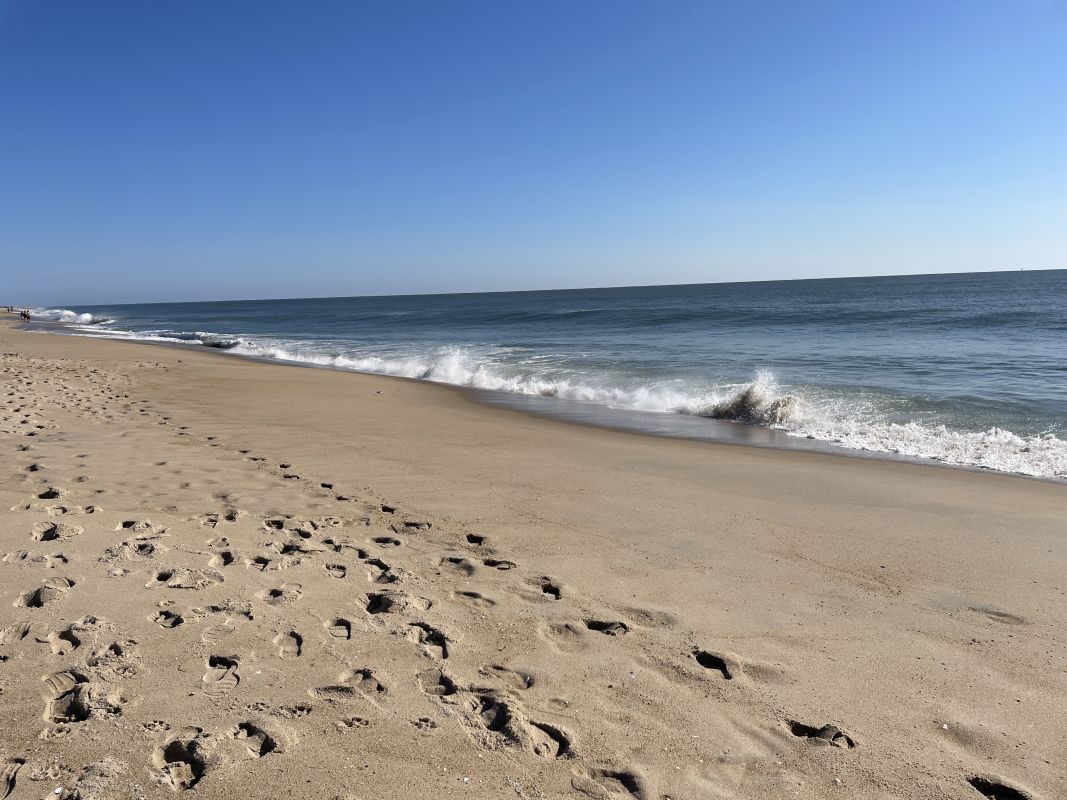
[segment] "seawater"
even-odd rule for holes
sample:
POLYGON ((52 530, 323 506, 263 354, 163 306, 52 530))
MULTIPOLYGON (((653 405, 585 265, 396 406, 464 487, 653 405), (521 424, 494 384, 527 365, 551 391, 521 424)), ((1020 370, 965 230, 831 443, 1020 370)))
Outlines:
POLYGON ((239 355, 425 380, 482 390, 492 400, 564 417, 696 438, 737 438, 736 433, 768 432, 743 440, 775 444, 816 444, 1059 479, 1067 478, 1067 270, 495 293, 87 306, 62 304, 34 310, 34 319, 58 323, 44 327, 73 334, 192 344, 239 355))

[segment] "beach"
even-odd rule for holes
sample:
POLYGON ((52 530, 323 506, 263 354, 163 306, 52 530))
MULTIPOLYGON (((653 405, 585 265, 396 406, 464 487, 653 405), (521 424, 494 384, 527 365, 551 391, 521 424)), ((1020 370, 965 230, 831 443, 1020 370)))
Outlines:
POLYGON ((464 798, 857 798, 1051 800, 1067 796, 1067 488, 1060 482, 939 466, 671 439, 578 425, 479 404, 459 389, 403 379, 243 360, 207 350, 23 332, 10 317, 0 330, 5 395, 0 430, 9 459, 0 484, 0 574, 1 797, 125 798, 129 797, 464 798))

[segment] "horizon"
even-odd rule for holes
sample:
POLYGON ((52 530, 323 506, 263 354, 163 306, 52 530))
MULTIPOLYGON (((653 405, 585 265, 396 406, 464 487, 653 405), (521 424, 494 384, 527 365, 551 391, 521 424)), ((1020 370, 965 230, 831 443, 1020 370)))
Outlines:
MULTIPOLYGON (((876 275, 855 275, 716 281, 696 283, 637 284, 613 286, 587 286, 471 291, 439 292, 421 292, 378 294, 328 295, 278 297, 243 297, 208 299, 132 301, 119 303, 71 303, 61 302, 38 304, 36 308, 83 308, 140 305, 193 304, 263 302, 416 297, 431 297, 475 295, 600 291, 635 289, 666 288, 828 281, 871 280, 902 278, 945 277, 963 277, 971 275, 1014 274, 1021 272, 1066 272, 1067 267, 998 269, 964 272, 913 273, 899 273, 876 275)), ((31 307, 24 304, 16 304, 15 307, 31 307)))
POLYGON ((328 1, 306 10, 279 3, 150 6, 122 0, 68 6, 0 0, 0 100, 14 122, 0 129, 0 268, 3 293, 40 305, 59 288, 89 305, 229 299, 470 293, 1059 269, 1067 262, 1067 53, 1067 5, 1039 1, 1007 7, 988 0, 953 9, 906 2, 889 8, 773 3, 755 8, 688 2, 614 4, 608 16, 594 3, 505 7, 474 1, 446 8, 424 1, 396 7, 328 1))

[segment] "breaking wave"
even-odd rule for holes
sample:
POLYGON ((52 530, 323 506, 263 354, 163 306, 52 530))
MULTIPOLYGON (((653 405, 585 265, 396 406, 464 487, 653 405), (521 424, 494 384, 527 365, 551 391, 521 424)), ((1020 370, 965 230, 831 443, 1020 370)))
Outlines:
POLYGON ((80 313, 66 309, 31 308, 29 312, 32 320, 63 323, 79 325, 86 325, 101 324, 112 320, 96 319, 89 313, 80 313))
POLYGON ((746 382, 697 385, 681 379, 656 381, 616 372, 579 369, 562 362, 502 348, 443 347, 380 353, 358 351, 354 346, 340 351, 337 342, 293 342, 200 331, 158 330, 135 332, 112 329, 88 315, 62 309, 47 309, 37 317, 67 323, 72 331, 90 335, 209 347, 242 356, 427 381, 494 392, 554 398, 626 410, 679 414, 776 429, 786 434, 851 449, 1048 478, 1067 478, 1067 442, 1052 433, 1024 436, 996 427, 981 431, 962 430, 885 411, 868 398, 842 390, 796 385, 782 387, 770 371, 758 371, 746 382))

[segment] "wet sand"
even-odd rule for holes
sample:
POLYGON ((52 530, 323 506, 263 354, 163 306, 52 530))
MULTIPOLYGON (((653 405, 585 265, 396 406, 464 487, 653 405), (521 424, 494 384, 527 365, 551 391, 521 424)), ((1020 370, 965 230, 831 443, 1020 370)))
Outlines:
POLYGON ((0 327, 4 392, 0 430, 9 461, 1 479, 0 797, 23 798, 236 797, 693 798, 1057 798, 1067 796, 1067 487, 1009 476, 821 454, 673 440, 579 426, 474 404, 456 390, 409 381, 251 362, 212 353, 24 332, 0 327))

